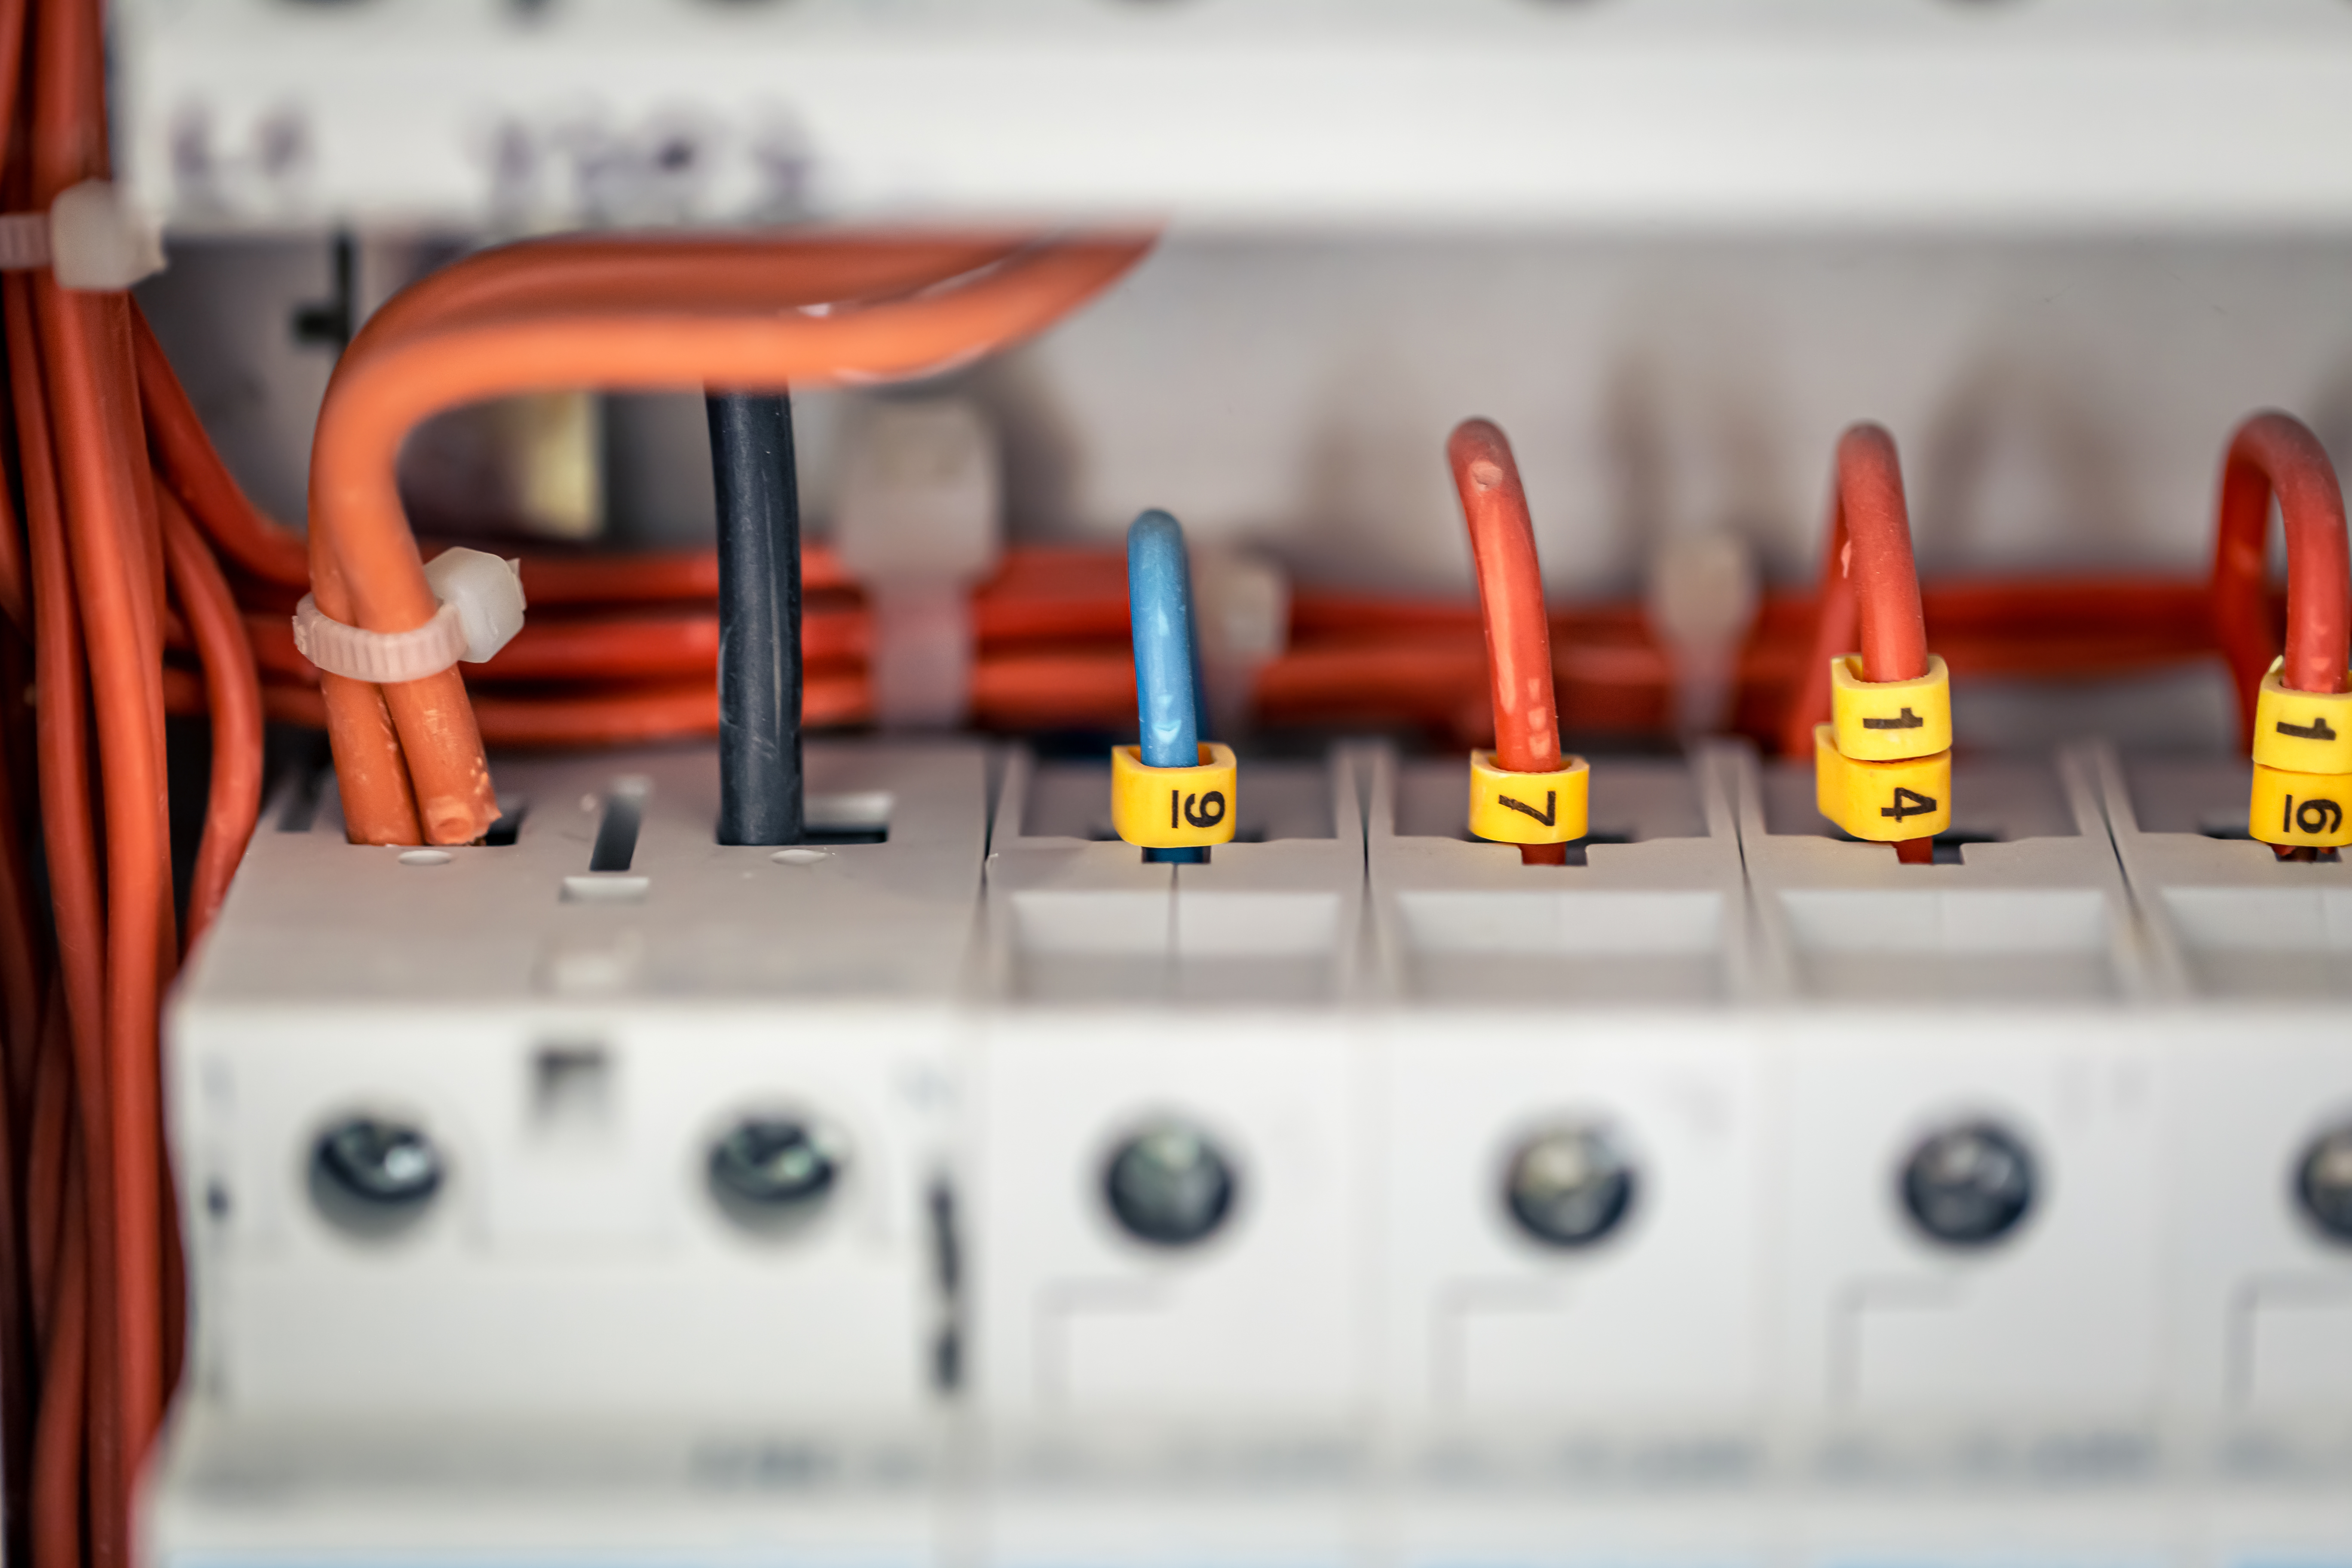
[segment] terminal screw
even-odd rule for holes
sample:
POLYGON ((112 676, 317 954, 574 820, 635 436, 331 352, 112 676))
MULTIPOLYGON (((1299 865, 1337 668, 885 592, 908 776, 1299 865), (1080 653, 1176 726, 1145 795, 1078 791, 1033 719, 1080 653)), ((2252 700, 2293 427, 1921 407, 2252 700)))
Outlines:
POLYGON ((1606 1130, 1590 1124, 1556 1127, 1535 1134, 1517 1147, 1507 1171, 1504 1194, 1509 1212, 1520 1228, 1537 1242, 1555 1247, 1580 1247, 1599 1242, 1621 1226, 1635 1197, 1636 1173, 1631 1161, 1606 1130))
POLYGON ((820 1215, 837 1184, 847 1159, 845 1142, 826 1128, 798 1118, 757 1115, 740 1120, 712 1144, 708 1163, 709 1184, 716 1204, 732 1220, 750 1230, 774 1236, 801 1228, 820 1215))
POLYGON ((1126 1138, 1113 1152, 1103 1174, 1106 1198, 1120 1226, 1135 1239, 1155 1246, 1180 1247, 1203 1241, 1223 1225, 1231 1212, 1235 1186, 1234 1170, 1213 1139, 1194 1126, 1172 1120, 1156 1122, 1126 1138))
POLYGON ((387 1237, 408 1228, 422 1218, 442 1184, 445 1164, 429 1135, 413 1124, 363 1114, 339 1121, 321 1133, 313 1148, 309 1184, 313 1205, 326 1220, 351 1234, 373 1237, 387 1237))
POLYGON ((2312 1143, 2301 1163, 2296 1180, 2296 1195, 2305 1212, 2331 1240, 2352 1243, 2352 1123, 2325 1132, 2312 1143))
POLYGON ((2003 1237, 2022 1221, 2032 1205, 2035 1186, 2034 1161, 2021 1139, 1996 1122, 1979 1120, 1954 1124, 1930 1134, 1917 1145, 1902 1169, 1901 1188, 1905 1207, 1919 1229, 1933 1241, 1958 1247, 1981 1247, 2003 1237))

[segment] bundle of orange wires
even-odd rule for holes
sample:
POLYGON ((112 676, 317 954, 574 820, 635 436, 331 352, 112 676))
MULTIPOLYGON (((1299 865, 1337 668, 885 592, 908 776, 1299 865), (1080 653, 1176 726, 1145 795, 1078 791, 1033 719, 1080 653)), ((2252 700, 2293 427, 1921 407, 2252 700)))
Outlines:
MULTIPOLYGON (((258 802, 261 723, 255 671, 223 574, 147 460, 128 296, 67 291, 38 272, 9 275, 0 287, 15 420, 15 485, 23 510, 0 529, 0 603, 33 654, 34 746, 13 707, 5 726, 8 831, 0 837, 0 977, 6 993, 5 1237, 11 1285, 0 1305, 0 1383, 9 1391, 5 1434, 22 1549, 43 1568, 128 1558, 128 1491, 174 1375, 179 1331, 177 1260, 160 1129, 156 1025, 160 995, 182 952, 173 902, 163 733, 163 668, 167 641, 185 642, 202 668, 216 738, 211 808, 186 926, 199 933, 240 857, 258 802), (52 920, 36 922, 24 807, 37 794, 52 920)), ((43 210, 68 186, 109 174, 100 18, 93 0, 54 0, 33 14, 15 0, 0 8, 0 129, 5 129, 8 205, 43 210)))

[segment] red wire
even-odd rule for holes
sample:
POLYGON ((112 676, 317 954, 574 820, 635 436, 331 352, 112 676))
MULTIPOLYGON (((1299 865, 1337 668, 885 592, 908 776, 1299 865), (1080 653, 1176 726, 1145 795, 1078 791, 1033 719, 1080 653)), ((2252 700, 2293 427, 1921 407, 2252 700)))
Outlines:
POLYGON ((2292 415, 2269 410, 2248 418, 2234 433, 2227 451, 2219 500, 2215 552, 2210 589, 2213 630, 2237 686, 2242 743, 2251 745, 2260 684, 2279 646, 2268 590, 2267 555, 2270 506, 2275 495, 2284 526, 2287 561, 2286 632, 2282 682, 2291 689, 2317 692, 2344 690, 2352 631, 2352 572, 2347 572, 2347 516, 2336 473, 2317 437, 2292 415))
MULTIPOLYGON (((1814 728, 1831 716, 1831 662, 1859 647, 1864 680, 1915 680, 1929 672, 1926 627, 1897 450, 1888 431, 1866 421, 1848 427, 1838 443, 1836 484, 1816 613, 1812 654, 1781 734, 1782 755, 1798 759, 1812 754, 1814 728)), ((1896 842, 1898 858, 1908 865, 1932 862, 1933 840, 1919 838, 1896 842)))
MULTIPOLYGON (((1549 772, 1559 768, 1561 759, 1547 610, 1529 513, 1512 451, 1502 430, 1488 420, 1473 418, 1457 426, 1448 440, 1447 454, 1474 550, 1490 673, 1497 766, 1511 772, 1549 772)), ((1524 865, 1565 865, 1564 845, 1528 845, 1520 847, 1524 865)))
POLYGON ((169 574, 203 663, 212 722, 212 769, 205 823, 188 895, 185 943, 191 951, 218 908, 252 834, 258 813, 263 765, 263 716, 256 660, 227 584, 212 555, 177 502, 165 491, 159 498, 169 574))
MULTIPOLYGON (((85 1410, 97 1405, 88 1389, 92 1322, 99 1321, 91 1289, 90 1205, 81 1170, 90 1157, 85 1146, 68 1151, 62 1205, 65 1216, 54 1296, 47 1313, 51 1330, 45 1350, 41 1397, 36 1430, 31 1505, 33 1549, 37 1568, 81 1568, 80 1513, 85 1410)), ((93 1546, 100 1518, 115 1500, 100 1493, 92 1498, 93 1546)))

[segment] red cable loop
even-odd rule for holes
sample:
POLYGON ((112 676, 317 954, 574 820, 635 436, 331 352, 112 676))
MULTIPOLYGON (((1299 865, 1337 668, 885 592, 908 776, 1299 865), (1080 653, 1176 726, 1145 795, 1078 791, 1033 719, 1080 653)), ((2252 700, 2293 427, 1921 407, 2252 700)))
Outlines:
MULTIPOLYGON (((1859 647, 1864 680, 1915 680, 1929 672, 1926 629, 1897 450, 1885 427, 1866 421, 1848 427, 1837 444, 1837 478, 1816 614, 1812 652, 1781 735, 1782 755, 1794 759, 1812 754, 1814 728, 1831 718, 1831 661, 1859 647)), ((1899 840, 1897 857, 1909 865, 1932 860, 1932 839, 1899 840)))
POLYGON ((2280 643, 2272 616, 2267 578, 2268 517, 2274 494, 2284 525, 2288 574, 2283 683, 2291 689, 2326 693, 2343 689, 2352 642, 2352 570, 2347 570, 2347 516, 2336 472, 2317 437, 2300 421, 2284 412, 2265 411, 2251 416, 2233 433, 2226 457, 2219 500, 2214 563, 2209 589, 2215 637, 2232 673, 2239 697, 2242 741, 2251 746, 2259 687, 2280 643))
MULTIPOLYGON (((1549 626, 1539 566, 1525 494, 1509 444, 1502 430, 1489 420, 1475 418, 1459 424, 1448 439, 1448 458, 1467 524, 1475 562, 1493 700, 1496 765, 1508 771, 1531 773, 1557 771, 1561 760, 1549 626)), ((1564 845, 1522 845, 1522 863, 1565 865, 1564 845)))

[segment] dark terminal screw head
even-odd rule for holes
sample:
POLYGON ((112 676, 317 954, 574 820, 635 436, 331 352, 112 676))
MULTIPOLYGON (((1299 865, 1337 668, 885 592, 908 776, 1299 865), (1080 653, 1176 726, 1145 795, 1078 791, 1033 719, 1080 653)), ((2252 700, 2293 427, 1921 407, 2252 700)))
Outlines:
POLYGON ((1963 1248, 1988 1245, 2008 1235, 2027 1216, 2035 1196, 2036 1176, 2033 1156, 2019 1137, 1995 1121, 1977 1120, 1950 1125, 1928 1135, 1916 1147, 1901 1171, 1901 1191, 1906 1210, 1921 1232, 1937 1243, 1963 1248))

